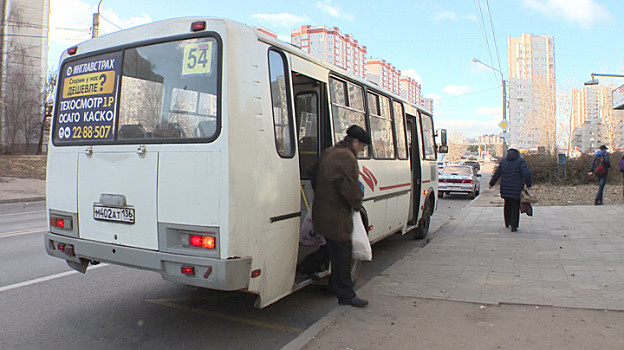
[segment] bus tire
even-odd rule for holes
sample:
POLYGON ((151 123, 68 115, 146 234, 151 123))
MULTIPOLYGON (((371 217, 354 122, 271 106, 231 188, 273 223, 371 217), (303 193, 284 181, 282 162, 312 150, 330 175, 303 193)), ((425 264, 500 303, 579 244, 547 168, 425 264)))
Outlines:
POLYGON ((432 207, 432 201, 429 197, 425 202, 422 216, 417 227, 413 232, 414 239, 419 240, 426 238, 429 230, 430 222, 432 207))

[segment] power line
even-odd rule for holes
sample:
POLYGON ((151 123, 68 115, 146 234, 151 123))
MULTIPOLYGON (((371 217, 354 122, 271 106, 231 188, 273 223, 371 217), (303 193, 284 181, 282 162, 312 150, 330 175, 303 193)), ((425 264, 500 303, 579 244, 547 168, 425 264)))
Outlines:
MULTIPOLYGON (((477 12, 477 17, 479 21, 480 28, 483 35, 483 38, 485 42, 487 50, 490 60, 490 62, 493 62, 493 58, 487 33, 485 27, 485 26, 482 9, 481 8, 480 0, 473 0, 473 5, 474 3, 476 14, 477 12)), ((493 73, 497 82, 497 86, 498 84, 498 77, 496 76, 496 72, 494 71, 493 73)))
POLYGON ((491 11, 490 10, 489 1, 485 0, 487 8, 488 15, 490 23, 490 25, 492 36, 494 42, 494 46, 498 63, 499 69, 502 75, 502 65, 501 67, 500 57, 497 46, 496 38, 492 21, 491 11))

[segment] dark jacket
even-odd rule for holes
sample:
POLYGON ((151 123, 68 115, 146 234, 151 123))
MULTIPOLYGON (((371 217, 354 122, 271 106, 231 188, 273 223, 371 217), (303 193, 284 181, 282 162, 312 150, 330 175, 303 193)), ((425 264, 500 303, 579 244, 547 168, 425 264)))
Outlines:
POLYGON ((490 182, 490 186, 494 186, 500 177, 501 180, 500 191, 502 198, 521 200, 521 193, 526 183, 526 187, 531 187, 531 173, 525 161, 516 149, 509 149, 506 158, 502 159, 493 176, 490 182))
POLYGON ((359 169, 355 152, 350 145, 342 141, 323 152, 319 165, 312 211, 313 226, 316 232, 329 239, 336 241, 350 241, 353 226, 351 213, 353 209, 359 209, 362 204, 363 195, 358 180, 359 169))
MULTIPOLYGON (((608 170, 611 166, 609 158, 609 153, 603 150, 599 149, 600 150, 596 151, 593 157, 591 165, 590 172, 594 173, 596 169, 597 163, 597 159, 600 157, 604 157, 604 163, 606 171, 607 172, 603 175, 604 177, 608 176, 608 170)), ((599 177, 601 176, 597 175, 595 176, 599 177)))

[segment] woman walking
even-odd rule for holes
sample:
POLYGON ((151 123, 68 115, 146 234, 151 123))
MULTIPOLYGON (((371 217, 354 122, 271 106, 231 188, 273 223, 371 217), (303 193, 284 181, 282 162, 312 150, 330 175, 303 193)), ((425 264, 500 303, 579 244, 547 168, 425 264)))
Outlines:
POLYGON ((527 188, 531 188, 531 173, 529 168, 524 159, 519 152, 514 146, 510 146, 507 151, 507 157, 502 159, 493 176, 489 184, 490 190, 500 178, 501 179, 500 190, 501 196, 504 200, 504 219, 506 227, 511 227, 511 232, 518 231, 520 211, 521 192, 523 191, 525 184, 527 188))

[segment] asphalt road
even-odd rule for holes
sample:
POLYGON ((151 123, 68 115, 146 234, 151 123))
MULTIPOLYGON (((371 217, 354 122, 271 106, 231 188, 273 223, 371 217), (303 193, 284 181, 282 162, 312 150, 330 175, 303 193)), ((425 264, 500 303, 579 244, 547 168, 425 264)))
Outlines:
MULTIPOLYGON (((74 272, 61 260, 46 255, 42 236, 46 225, 44 202, 28 204, 0 204, 0 339, 0 349, 58 349, 73 348, 96 349, 164 349, 179 348, 275 349, 283 346, 338 305, 334 296, 327 293, 322 284, 309 286, 262 310, 253 307, 255 296, 249 294, 217 292, 164 281, 156 273, 103 264, 90 268, 85 275, 74 272)), ((373 246, 374 262, 363 264, 357 286, 363 285, 412 250, 421 248, 427 240, 416 241, 410 236, 395 235, 373 246)), ((439 203, 433 220, 444 220, 471 202, 466 196, 445 196, 439 203)))

